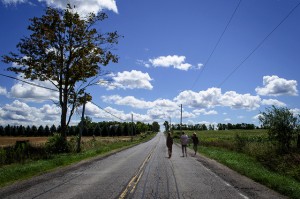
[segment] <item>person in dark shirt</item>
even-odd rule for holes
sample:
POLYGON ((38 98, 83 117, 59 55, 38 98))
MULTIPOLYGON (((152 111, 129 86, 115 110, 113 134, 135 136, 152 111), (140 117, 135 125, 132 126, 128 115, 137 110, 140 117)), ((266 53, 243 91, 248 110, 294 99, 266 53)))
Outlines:
POLYGON ((171 134, 169 131, 167 137, 166 142, 166 146, 167 144, 169 158, 171 158, 172 154, 173 137, 172 139, 171 134))
POLYGON ((193 148, 195 153, 194 156, 196 155, 199 142, 199 140, 195 132, 194 131, 192 138, 193 144, 193 148))

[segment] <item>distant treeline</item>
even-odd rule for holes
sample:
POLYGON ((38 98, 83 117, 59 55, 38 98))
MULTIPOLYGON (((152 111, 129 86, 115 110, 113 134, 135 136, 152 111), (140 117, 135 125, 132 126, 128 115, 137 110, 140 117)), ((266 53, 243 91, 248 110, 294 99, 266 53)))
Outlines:
MULTIPOLYGON (((258 127, 253 124, 242 123, 240 124, 233 124, 229 123, 225 124, 220 123, 216 126, 212 124, 207 125, 205 124, 201 124, 191 125, 183 124, 180 126, 180 124, 172 124, 172 130, 180 130, 181 127, 181 129, 184 130, 226 130, 241 129, 245 129, 249 130, 253 129, 257 129, 258 127)), ((166 124, 165 122, 165 126, 166 128, 166 124)))
MULTIPOLYGON (((86 120, 83 126, 82 131, 82 136, 129 136, 139 134, 143 132, 151 131, 158 132, 159 130, 159 126, 157 122, 153 122, 152 124, 146 124, 141 122, 131 123, 126 122, 122 123, 118 122, 104 122, 106 121, 96 123, 86 120)), ((41 125, 37 127, 36 125, 30 126, 14 126, 8 125, 6 126, 0 126, 0 136, 50 136, 57 132, 60 132, 60 126, 54 126, 56 125, 48 126, 49 125, 43 126, 41 125)), ((79 135, 81 125, 80 123, 76 126, 72 126, 68 127, 68 131, 67 136, 74 136, 79 135)))

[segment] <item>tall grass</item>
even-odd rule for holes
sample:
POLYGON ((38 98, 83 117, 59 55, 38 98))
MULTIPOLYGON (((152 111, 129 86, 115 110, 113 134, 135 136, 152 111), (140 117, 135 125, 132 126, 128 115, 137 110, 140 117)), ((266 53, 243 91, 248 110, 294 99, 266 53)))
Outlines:
POLYGON ((238 172, 243 175, 247 176, 255 181, 265 185, 272 189, 277 191, 282 194, 291 198, 300 199, 300 182, 293 178, 283 174, 270 170, 264 166, 254 158, 246 154, 242 153, 237 153, 237 152, 215 147, 201 147, 200 152, 201 153, 208 157, 216 160, 221 163, 238 172))

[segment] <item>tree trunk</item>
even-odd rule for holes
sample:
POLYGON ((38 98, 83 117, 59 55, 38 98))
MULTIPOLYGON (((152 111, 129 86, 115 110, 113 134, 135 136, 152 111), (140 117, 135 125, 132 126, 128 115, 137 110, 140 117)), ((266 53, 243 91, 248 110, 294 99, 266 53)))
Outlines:
POLYGON ((63 102, 60 104, 62 105, 61 110, 62 108, 61 117, 61 135, 66 141, 67 133, 67 119, 68 103, 68 92, 66 88, 67 87, 65 84, 65 88, 63 90, 63 94, 62 98, 63 102))
POLYGON ((67 136, 66 131, 67 133, 66 117, 67 119, 67 106, 65 103, 62 108, 61 117, 61 132, 60 132, 62 137, 63 137, 65 140, 67 136))

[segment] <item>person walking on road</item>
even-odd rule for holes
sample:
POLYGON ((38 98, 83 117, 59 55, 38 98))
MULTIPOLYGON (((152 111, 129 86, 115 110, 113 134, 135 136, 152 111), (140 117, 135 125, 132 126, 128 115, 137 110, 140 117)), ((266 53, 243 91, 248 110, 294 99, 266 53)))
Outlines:
POLYGON ((167 137, 166 142, 166 146, 167 144, 169 158, 171 158, 172 154, 173 137, 172 139, 171 134, 169 131, 167 137))
POLYGON ((195 132, 194 131, 192 138, 193 144, 193 148, 195 153, 194 156, 196 155, 199 142, 199 140, 195 132))
POLYGON ((184 153, 187 158, 187 148, 186 150, 188 142, 188 137, 183 131, 182 134, 180 138, 182 149, 182 153, 184 158, 184 153))

